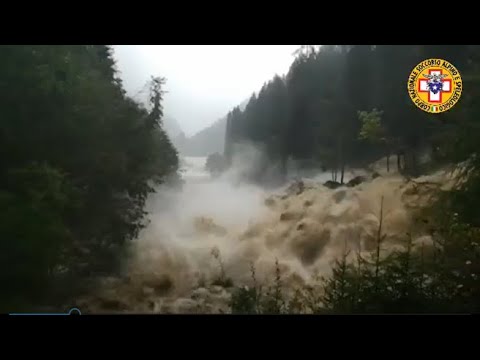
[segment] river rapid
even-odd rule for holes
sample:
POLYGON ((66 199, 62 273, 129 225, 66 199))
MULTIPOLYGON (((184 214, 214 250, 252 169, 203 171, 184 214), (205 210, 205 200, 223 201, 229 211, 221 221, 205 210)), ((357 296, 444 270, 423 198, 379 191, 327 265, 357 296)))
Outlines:
MULTIPOLYGON (((79 300, 79 305, 85 313, 227 313, 232 289, 212 284, 222 273, 233 281, 235 286, 252 285, 251 268, 255 268, 257 281, 270 284, 275 276, 275 262, 278 261, 285 287, 289 289, 308 284, 318 275, 328 275, 333 261, 347 250, 366 252, 374 248, 380 221, 380 208, 383 197, 383 231, 386 237, 384 247, 392 249, 405 240, 405 235, 414 225, 413 210, 421 201, 421 194, 416 193, 412 184, 397 174, 379 170, 382 176, 373 179, 368 171, 347 171, 346 180, 361 174, 368 180, 358 186, 330 189, 322 185, 327 180, 331 180, 331 174, 320 173, 308 179, 303 179, 304 188, 283 188, 266 190, 250 184, 240 183, 235 169, 213 180, 205 170, 205 158, 185 157, 182 161, 182 176, 185 182, 181 191, 162 187, 148 199, 149 224, 134 243, 129 261, 125 266, 125 277, 104 279, 96 294, 79 300)), ((442 184, 445 174, 440 172, 417 180, 442 184)), ((416 242, 428 242, 429 238, 418 234, 416 242)))

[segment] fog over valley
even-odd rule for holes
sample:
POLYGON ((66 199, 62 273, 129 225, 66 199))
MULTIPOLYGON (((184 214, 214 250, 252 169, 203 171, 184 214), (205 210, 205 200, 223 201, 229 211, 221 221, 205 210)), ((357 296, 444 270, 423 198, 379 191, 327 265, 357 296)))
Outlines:
POLYGON ((146 99, 146 95, 138 95, 151 75, 166 77, 164 109, 166 117, 175 119, 187 137, 193 135, 223 117, 235 106, 240 104, 276 74, 282 75, 286 73, 293 59, 293 53, 300 45, 115 45, 114 54, 121 77, 128 93, 141 99, 146 99))

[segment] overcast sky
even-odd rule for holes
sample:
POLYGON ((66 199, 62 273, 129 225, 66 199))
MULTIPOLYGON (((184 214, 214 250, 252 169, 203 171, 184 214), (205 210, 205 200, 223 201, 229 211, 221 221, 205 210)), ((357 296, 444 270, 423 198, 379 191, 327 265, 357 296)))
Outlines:
POLYGON ((284 75, 295 57, 291 54, 301 45, 115 45, 114 49, 118 67, 126 89, 130 95, 135 96, 144 86, 150 75, 166 77, 166 93, 164 101, 164 110, 165 114, 176 119, 184 132, 188 135, 192 135, 227 114, 230 110, 248 97, 276 74, 284 75))

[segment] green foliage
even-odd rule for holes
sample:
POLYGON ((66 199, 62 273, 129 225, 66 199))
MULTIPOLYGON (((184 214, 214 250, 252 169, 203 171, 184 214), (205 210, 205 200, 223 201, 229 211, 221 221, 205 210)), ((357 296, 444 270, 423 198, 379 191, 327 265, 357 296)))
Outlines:
POLYGON ((221 286, 226 288, 234 286, 233 285, 233 281, 229 278, 226 275, 223 262, 220 251, 217 247, 214 247, 211 252, 212 255, 217 262, 219 267, 219 276, 212 282, 212 286, 213 285, 221 286))
POLYGON ((480 230, 459 222, 456 216, 449 221, 439 226, 432 245, 426 244, 413 244, 411 235, 407 233, 404 248, 382 255, 375 250, 370 254, 370 258, 357 254, 356 259, 348 260, 348 251, 334 263, 331 276, 319 278, 314 284, 296 290, 294 296, 286 297, 276 283, 267 291, 260 291, 260 286, 237 288, 232 297, 231 308, 233 313, 267 314, 276 313, 350 314, 419 313, 477 313, 480 308, 480 230))
POLYGON ((287 306, 284 295, 282 291, 281 276, 280 268, 278 260, 275 261, 275 278, 273 286, 263 288, 257 284, 254 265, 251 263, 251 275, 253 282, 253 287, 243 286, 245 287, 237 287, 232 295, 230 305, 232 313, 239 314, 280 314, 287 313, 287 306))
POLYGON ((224 156, 218 153, 210 154, 207 158, 205 167, 208 172, 213 176, 217 176, 221 174, 226 168, 226 162, 224 156))
POLYGON ((15 298, 17 305, 20 298, 32 304, 38 303, 41 290, 61 276, 76 276, 69 282, 77 283, 79 278, 113 270, 120 264, 122 253, 128 240, 134 238, 145 223, 143 205, 154 185, 164 182, 169 174, 175 173, 178 165, 177 154, 161 126, 162 80, 153 78, 152 82, 150 112, 127 97, 116 74, 111 48, 104 45, 69 46, 35 46, 1 46, 0 69, 0 109, 2 120, 0 127, 0 139, 2 159, 0 167, 0 202, 3 213, 0 228, 2 266, 1 284, 4 301, 15 298))
POLYGON ((381 123, 381 117, 384 112, 374 109, 370 112, 362 111, 357 112, 362 125, 359 135, 359 140, 366 140, 375 143, 379 143, 386 142, 385 134, 385 130, 381 123))
POLYGON ((443 204, 444 198, 440 197, 430 208, 424 209, 423 215, 429 217, 433 242, 414 243, 412 235, 407 233, 403 246, 393 251, 387 251, 382 245, 386 236, 382 231, 383 215, 383 205, 381 207, 376 249, 366 256, 359 253, 354 257, 349 256, 351 252, 346 249, 342 257, 336 260, 330 276, 313 278, 313 284, 297 289, 294 295, 287 297, 281 289, 279 264, 276 265, 277 275, 273 286, 262 292, 261 287, 254 281, 254 288, 240 288, 233 294, 231 306, 234 313, 312 313, 316 314, 417 313, 477 313, 480 309, 480 228, 469 225, 461 221, 458 214, 453 214, 443 204))
POLYGON ((436 236, 433 246, 419 246, 412 248, 410 236, 403 250, 393 252, 382 260, 377 277, 375 266, 359 258, 358 266, 350 265, 347 271, 343 271, 343 264, 338 262, 326 293, 332 293, 331 283, 338 284, 345 283, 343 297, 339 298, 328 297, 325 303, 332 312, 363 313, 452 313, 477 312, 480 304, 478 298, 480 287, 478 276, 480 253, 478 245, 479 231, 459 222, 454 218, 447 224, 443 225, 436 236), (342 300, 348 299, 347 304, 342 300))
POLYGON ((453 110, 451 116, 448 120, 451 124, 447 132, 442 139, 445 144, 443 154, 446 158, 455 164, 462 164, 457 167, 458 173, 458 186, 444 196, 445 205, 453 213, 457 213, 461 221, 480 227, 480 208, 478 204, 480 193, 480 144, 478 140, 480 136, 480 104, 478 100, 480 95, 479 91, 480 79, 480 47, 476 45, 470 45, 467 52, 469 63, 462 72, 463 85, 464 89, 461 100, 453 110))
POLYGON ((269 151, 264 168, 266 172, 272 163, 283 162, 288 158, 303 159, 317 158, 334 171, 347 166, 360 166, 392 153, 405 154, 405 173, 415 175, 419 173, 417 157, 420 152, 433 144, 437 154, 445 153, 453 143, 451 138, 456 136, 451 126, 456 122, 467 97, 476 98, 473 94, 475 88, 475 74, 469 75, 470 69, 479 65, 477 46, 467 45, 326 45, 319 47, 305 45, 301 47, 285 78, 276 77, 264 85, 256 95, 252 97, 245 111, 235 109, 229 114, 226 135, 226 157, 231 160, 234 144, 243 141, 252 142, 269 151), (413 105, 405 88, 405 84, 412 69, 421 61, 430 57, 449 59, 460 70, 465 81, 464 87, 472 90, 471 94, 464 94, 460 103, 446 114, 434 115, 424 113, 413 105), (376 146, 366 146, 366 138, 374 142, 376 146), (382 109, 382 113, 375 110, 368 115, 365 109, 382 109))
POLYGON ((23 168, 9 170, 6 180, 7 187, 0 191, 0 207, 2 211, 2 219, 0 223, 0 283, 2 287, 2 298, 0 302, 0 307, 3 311, 5 305, 15 305, 9 301, 16 299, 20 307, 23 298, 44 292, 50 276, 54 271, 61 259, 61 249, 72 239, 63 217, 64 211, 76 201, 76 195, 71 186, 60 172, 45 164, 34 163, 23 168))

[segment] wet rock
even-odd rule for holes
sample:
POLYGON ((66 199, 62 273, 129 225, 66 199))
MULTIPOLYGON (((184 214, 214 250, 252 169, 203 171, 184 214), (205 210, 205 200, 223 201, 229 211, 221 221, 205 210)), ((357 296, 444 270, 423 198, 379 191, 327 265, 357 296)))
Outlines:
POLYGON ((330 180, 328 180, 322 185, 330 189, 335 189, 343 185, 338 182, 330 180))
POLYGON ((366 181, 367 179, 363 176, 357 176, 352 179, 345 185, 348 187, 353 187, 358 185, 366 181))
POLYGON ((415 184, 412 183, 412 184, 407 185, 405 192, 404 190, 404 195, 410 196, 413 195, 418 195, 419 193, 419 187, 415 184))
POLYGON ((309 200, 306 200, 304 203, 304 207, 309 207, 313 205, 313 201, 309 200))
MULTIPOLYGON (((172 279, 167 275, 161 275, 161 276, 145 281, 144 285, 145 285, 144 289, 149 288, 153 290, 146 290, 149 291, 153 291, 156 295, 161 296, 166 294, 175 287, 172 279)), ((144 292, 145 294, 145 289, 144 292)))
POLYGON ((206 217, 199 217, 195 219, 195 223, 194 223, 196 230, 203 233, 212 234, 219 236, 225 236, 227 233, 226 229, 214 223, 215 222, 211 219, 206 217))
POLYGON ((373 172, 371 176, 373 180, 374 179, 375 179, 381 176, 378 172, 374 171, 376 172, 373 172))
POLYGON ((260 235, 261 234, 263 229, 263 225, 261 224, 255 224, 247 229, 241 236, 240 239, 242 240, 255 237, 260 235))
POLYGON ((280 221, 290 221, 295 219, 296 217, 294 213, 290 212, 285 212, 280 215, 280 221))
POLYGON ((306 234, 297 238, 291 245, 293 251, 298 257, 302 263, 307 266, 312 265, 316 260, 322 253, 325 247, 330 240, 330 231, 326 229, 319 234, 306 234))
POLYGON ((275 206, 276 202, 274 198, 270 197, 266 199, 265 202, 264 202, 267 207, 271 207, 275 206))
POLYGON ((345 190, 341 190, 333 194, 333 196, 332 196, 335 202, 338 203, 342 201, 346 196, 346 192, 345 190))
POLYGON ((287 195, 298 195, 302 193, 305 189, 305 185, 303 181, 301 180, 297 180, 288 187, 286 191, 287 195))
POLYGON ((160 281, 154 287, 156 294, 158 295, 166 293, 173 289, 174 285, 174 284, 171 278, 167 276, 165 276, 160 279, 160 281))

